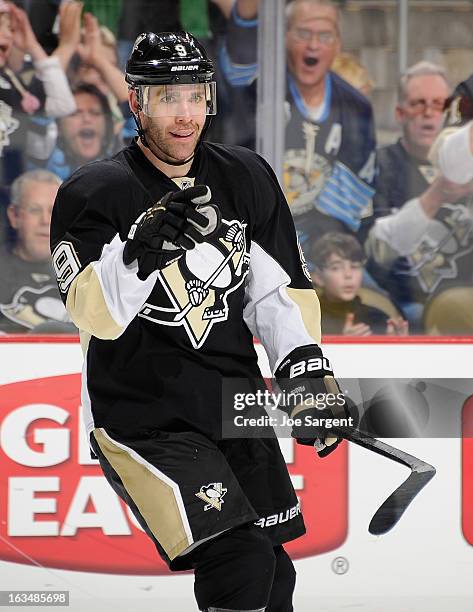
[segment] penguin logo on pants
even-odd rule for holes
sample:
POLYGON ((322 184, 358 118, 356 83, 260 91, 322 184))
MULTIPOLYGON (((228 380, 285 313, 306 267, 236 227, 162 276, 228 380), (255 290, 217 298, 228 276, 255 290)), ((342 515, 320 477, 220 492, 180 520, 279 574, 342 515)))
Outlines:
POLYGON ((211 483, 205 486, 201 487, 199 492, 194 495, 200 499, 207 503, 204 507, 204 512, 212 508, 221 511, 224 500, 223 498, 227 492, 227 488, 223 487, 221 482, 216 483, 211 483))

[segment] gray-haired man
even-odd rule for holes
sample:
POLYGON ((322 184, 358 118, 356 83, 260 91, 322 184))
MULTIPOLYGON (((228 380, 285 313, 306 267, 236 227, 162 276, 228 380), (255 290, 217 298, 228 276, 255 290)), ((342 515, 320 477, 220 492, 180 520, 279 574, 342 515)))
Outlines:
POLYGON ((51 262, 49 248, 49 233, 51 214, 55 197, 61 181, 55 174, 45 170, 33 170, 20 175, 13 183, 11 188, 10 203, 7 209, 7 215, 13 236, 0 247, 0 332, 15 333, 27 332, 52 321, 61 324, 69 320, 59 295, 51 262))
POLYGON ((429 150, 442 128, 444 106, 450 91, 445 72, 441 66, 423 61, 412 66, 400 77, 398 102, 394 113, 403 133, 397 143, 381 148, 378 153, 379 172, 374 203, 375 223, 370 232, 366 246, 369 256, 368 269, 404 311, 413 331, 424 332, 422 318, 426 302, 435 295, 450 286, 471 282, 471 265, 473 248, 472 219, 470 209, 460 202, 471 194, 470 185, 458 186, 439 175, 428 159, 429 150))

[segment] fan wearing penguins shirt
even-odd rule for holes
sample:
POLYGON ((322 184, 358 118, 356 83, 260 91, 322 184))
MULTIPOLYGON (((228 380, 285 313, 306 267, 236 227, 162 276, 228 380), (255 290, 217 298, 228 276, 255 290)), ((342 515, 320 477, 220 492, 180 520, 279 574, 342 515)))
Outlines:
POLYGON ((9 204, 6 211, 9 223, 7 238, 0 246, 0 333, 21 333, 39 330, 48 324, 50 330, 71 332, 73 326, 67 324, 69 320, 58 292, 49 253, 50 221, 54 200, 61 182, 60 178, 46 170, 34 170, 22 174, 12 183, 9 204))
MULTIPOLYGON (((205 142, 203 137, 215 110, 216 88, 213 66, 204 49, 189 33, 144 33, 137 37, 126 68, 130 107, 137 123, 138 139, 111 159, 91 163, 77 171, 59 190, 52 216, 51 247, 59 288, 72 319, 80 330, 85 357, 82 395, 90 443, 112 488, 125 500, 171 570, 195 569, 195 597, 201 611, 291 612, 296 572, 282 545, 305 532, 300 507, 276 438, 225 438, 222 434, 222 384, 224 378, 255 379, 262 383, 252 336, 261 340, 280 385, 288 393, 310 387, 314 394, 338 389, 328 362, 320 350, 320 310, 298 245, 289 209, 271 167, 259 156, 248 150, 205 142)), ((315 427, 293 427, 292 435, 326 456, 339 442, 321 423, 315 427)), ((297 406, 287 412, 300 418, 322 416, 316 407, 297 406)))
MULTIPOLYGON (((375 137, 372 107, 368 99, 330 69, 341 48, 340 16, 338 6, 329 0, 293 0, 286 5, 286 46, 287 70, 285 147, 284 160, 284 189, 304 251, 309 256, 313 242, 329 231, 353 233, 362 243, 372 219, 373 184, 375 176, 375 137)), ((237 0, 234 6, 220 60, 226 79, 235 87, 248 87, 257 78, 257 33, 259 0, 237 0)))

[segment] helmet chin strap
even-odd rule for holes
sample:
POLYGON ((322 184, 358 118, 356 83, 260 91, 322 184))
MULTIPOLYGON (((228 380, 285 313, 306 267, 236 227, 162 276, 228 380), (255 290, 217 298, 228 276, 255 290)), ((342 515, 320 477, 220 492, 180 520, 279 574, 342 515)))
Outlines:
MULTIPOLYGON (((183 161, 170 161, 167 159, 165 159, 152 150, 147 141, 144 129, 143 129, 139 115, 135 115, 135 113, 132 113, 135 122, 137 127, 136 128, 137 133, 143 145, 158 159, 164 163, 173 166, 182 166, 188 164, 194 158, 195 154, 195 149, 190 157, 183 161)), ((200 144, 200 137, 196 147, 200 144)))

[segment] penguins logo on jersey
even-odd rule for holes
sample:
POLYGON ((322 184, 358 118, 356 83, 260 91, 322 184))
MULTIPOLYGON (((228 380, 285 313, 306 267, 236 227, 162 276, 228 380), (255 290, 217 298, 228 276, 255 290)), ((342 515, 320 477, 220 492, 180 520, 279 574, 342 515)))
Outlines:
POLYGON ((61 300, 58 295, 56 285, 49 284, 39 288, 24 286, 17 290, 9 304, 0 304, 0 312, 8 319, 28 329, 32 329, 38 325, 47 321, 68 322, 69 318, 61 300))
POLYGON ((9 135, 18 129, 19 125, 19 121, 12 116, 12 108, 4 102, 0 100, 0 156, 2 155, 3 149, 9 145, 10 143, 9 135))
POLYGON ((158 273, 158 280, 171 304, 170 307, 157 306, 150 301, 145 304, 138 316, 158 324, 169 326, 183 326, 194 348, 198 349, 202 347, 214 324, 227 320, 229 312, 228 296, 241 285, 248 271, 249 265, 249 253, 247 249, 245 233, 246 225, 236 220, 228 221, 223 218, 220 228, 209 240, 197 245, 158 273))
POLYGON ((457 260, 465 255, 473 251, 473 216, 465 205, 457 205, 444 204, 439 211, 438 218, 433 219, 421 243, 408 259, 412 267, 405 273, 411 276, 415 276, 424 292, 433 293, 444 279, 455 279, 458 275, 457 260))
POLYGON ((286 153, 284 163, 284 191, 294 217, 313 209, 314 201, 324 186, 332 171, 332 167, 329 161, 315 151, 315 143, 319 126, 304 121, 302 128, 306 145, 305 149, 289 149, 286 153))
POLYGON ((220 482, 216 483, 211 483, 207 485, 201 487, 199 492, 194 495, 200 499, 207 503, 204 507, 204 512, 212 508, 221 511, 222 505, 224 502, 223 498, 227 492, 227 488, 224 488, 220 482))

